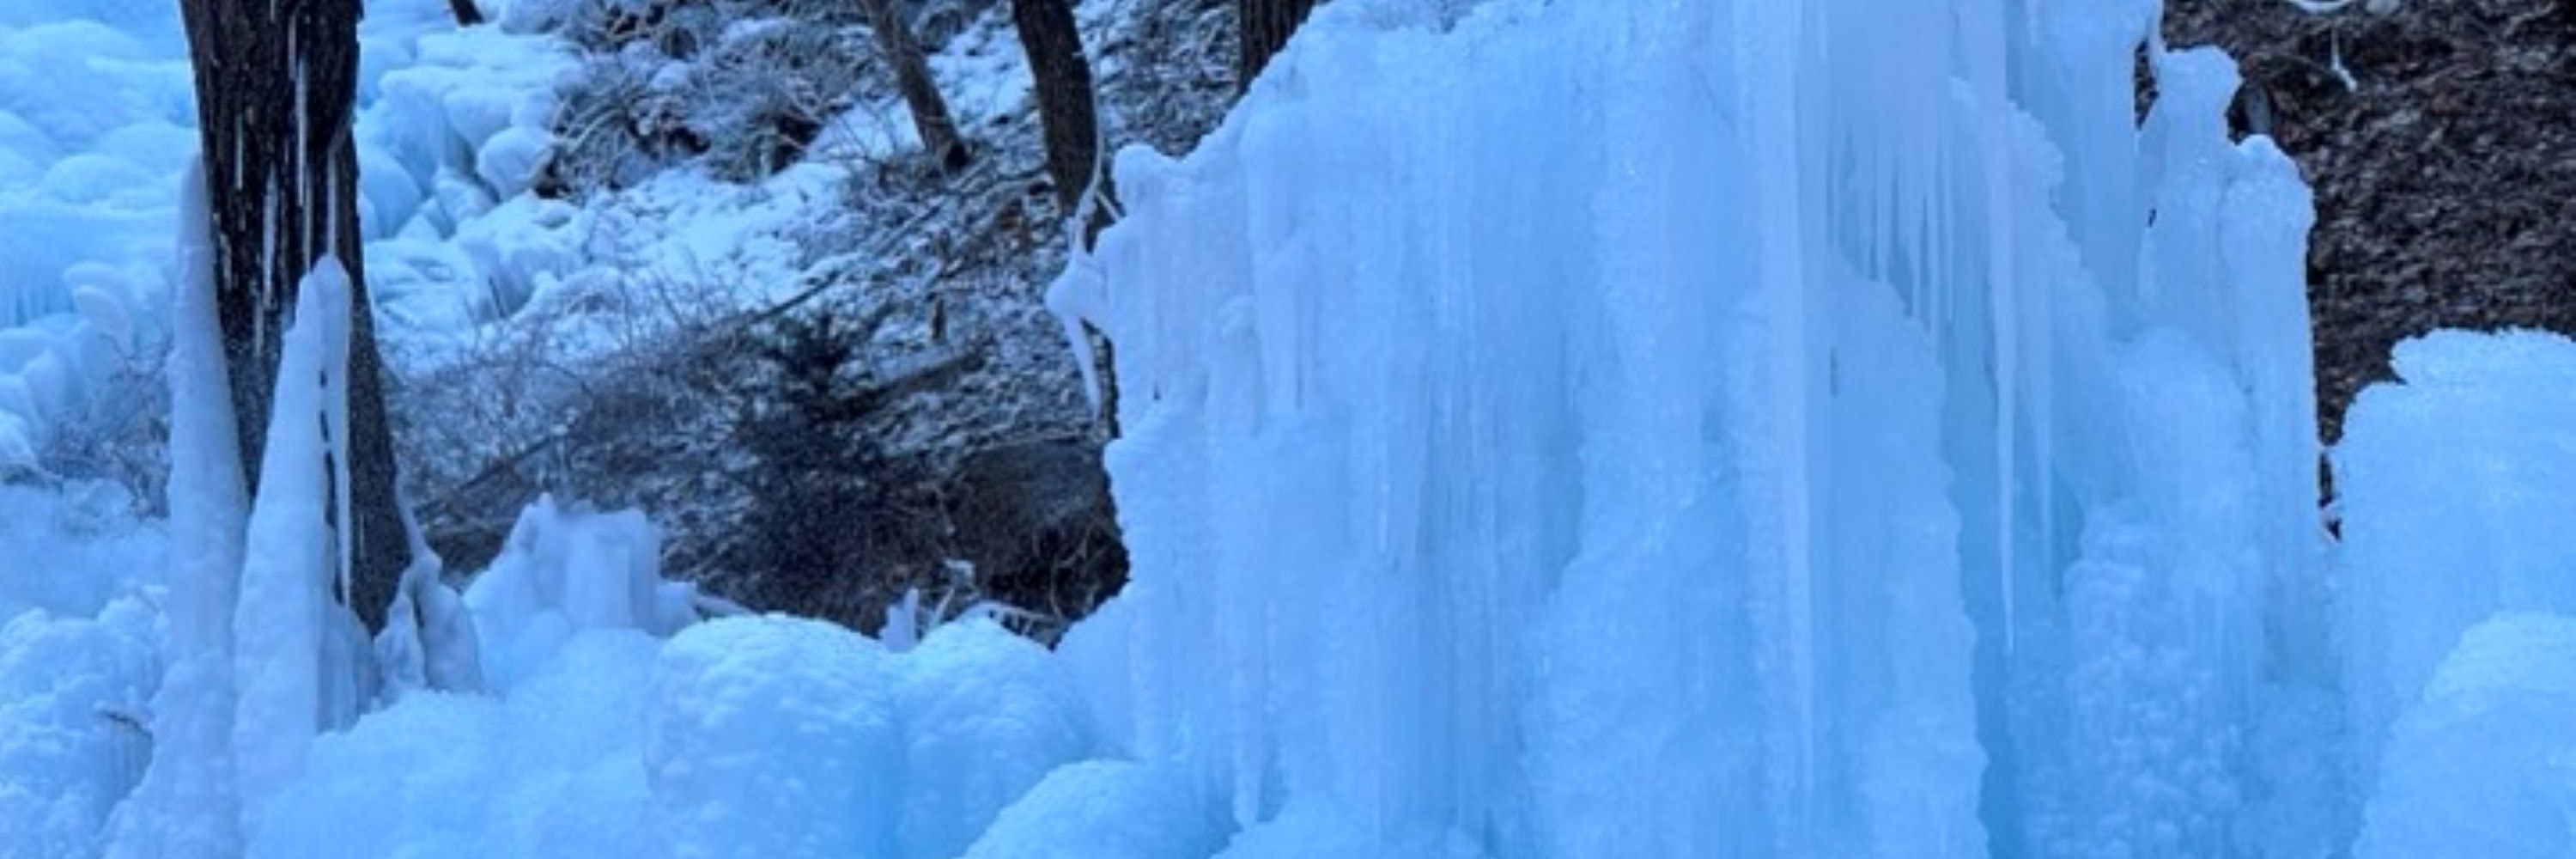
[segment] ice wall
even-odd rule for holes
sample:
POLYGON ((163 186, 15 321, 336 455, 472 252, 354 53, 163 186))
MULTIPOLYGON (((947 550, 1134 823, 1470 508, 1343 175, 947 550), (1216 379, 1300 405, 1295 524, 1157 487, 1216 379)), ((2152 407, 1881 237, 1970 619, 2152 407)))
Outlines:
POLYGON ((1178 769, 1231 809, 1245 845, 1273 844, 1321 819, 1379 846, 1445 844, 1497 856, 2224 856, 2261 837, 2262 813, 2307 802, 2245 740, 2288 695, 2324 681, 2314 590, 2320 553, 2301 265, 2309 202, 2291 164, 2265 141, 2230 142, 2222 120, 2233 67, 2215 53, 2152 53, 2164 100, 2139 124, 2130 74, 2156 5, 1992 2, 1485 3, 1454 24, 1409 3, 1347 0, 1324 7, 1221 128, 1184 160, 1129 150, 1116 163, 1128 217, 1053 288, 1058 310, 1102 324, 1116 341, 1122 437, 1108 454, 1135 569, 1127 594, 1065 642, 1102 721, 1136 756, 1178 769))

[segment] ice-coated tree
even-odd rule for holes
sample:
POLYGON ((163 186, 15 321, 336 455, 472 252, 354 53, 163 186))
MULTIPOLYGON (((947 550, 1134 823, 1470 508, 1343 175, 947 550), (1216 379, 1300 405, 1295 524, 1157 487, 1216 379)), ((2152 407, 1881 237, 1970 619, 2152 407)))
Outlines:
POLYGON ((926 153, 945 171, 961 170, 969 164, 973 155, 961 138, 952 117, 930 73, 923 54, 896 0, 860 0, 884 61, 890 65, 926 153))
POLYGON ((1246 90, 1311 12, 1319 0, 1236 0, 1239 26, 1238 91, 1246 90))
POLYGON ((362 273, 356 201, 357 159, 350 139, 357 83, 359 0, 180 0, 191 53, 212 228, 213 280, 245 485, 256 491, 281 347, 299 281, 326 254, 345 263, 352 285, 352 329, 347 371, 349 438, 337 440, 347 457, 349 518, 336 529, 351 537, 351 591, 339 595, 372 630, 379 630, 411 551, 396 494, 396 475, 379 361, 362 273))

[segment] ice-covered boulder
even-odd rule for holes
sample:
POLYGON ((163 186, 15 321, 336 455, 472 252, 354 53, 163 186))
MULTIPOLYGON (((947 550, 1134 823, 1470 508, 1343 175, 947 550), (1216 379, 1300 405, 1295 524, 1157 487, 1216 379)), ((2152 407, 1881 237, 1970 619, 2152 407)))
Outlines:
MULTIPOLYGON (((1221 811, 1176 772, 1130 761, 1097 760, 1071 764, 1056 769, 1000 814, 964 854, 965 859, 1203 859, 1217 852, 1227 828, 1221 811)), ((1326 857, 1360 859, 1364 854, 1311 850, 1273 854, 1279 857, 1326 857)))
POLYGON ((1059 766, 1090 756, 1095 745, 1080 700, 1046 650, 986 619, 944 624, 903 657, 904 669, 895 697, 908 740, 904 751, 901 825, 904 859, 943 859, 964 850, 1007 807, 1059 766))
POLYGON ((669 641, 655 663, 647 699, 643 754, 657 854, 675 859, 879 859, 896 856, 895 822, 905 758, 893 695, 897 666, 877 643, 831 624, 778 616, 728 618, 693 627, 669 641))

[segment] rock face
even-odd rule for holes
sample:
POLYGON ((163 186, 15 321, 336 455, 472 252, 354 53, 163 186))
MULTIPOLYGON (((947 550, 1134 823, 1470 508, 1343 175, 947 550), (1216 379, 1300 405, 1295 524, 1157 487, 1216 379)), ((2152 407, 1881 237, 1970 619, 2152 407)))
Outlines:
POLYGON ((2322 432, 2329 444, 2340 438, 2343 410, 2361 386, 2389 378, 2389 350, 2396 341, 2437 328, 2535 327, 2576 333, 2576 208, 2576 50, 2576 1, 2534 0, 2399 4, 2387 14, 2370 14, 2358 3, 2342 12, 2315 16, 2279 0, 2176 0, 2167 4, 2163 35, 2174 45, 2217 44, 2241 60, 2247 87, 2238 104, 2240 125, 2268 130, 2299 163, 2315 192, 2318 217, 2308 258, 2322 432))

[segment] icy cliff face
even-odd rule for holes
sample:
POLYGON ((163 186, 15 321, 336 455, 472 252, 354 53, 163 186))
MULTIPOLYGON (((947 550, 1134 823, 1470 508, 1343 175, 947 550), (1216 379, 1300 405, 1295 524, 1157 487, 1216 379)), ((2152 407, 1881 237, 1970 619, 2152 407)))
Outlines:
POLYGON ((2138 122, 2131 59, 2151 31, 2155 4, 1936 2, 1485 3, 1451 26, 1399 3, 1345 0, 1323 10, 1223 127, 1186 160, 1130 150, 1116 164, 1128 215, 1053 291, 1059 309, 1103 324, 1117 341, 1122 438, 1109 457, 1135 568, 1128 595, 1066 643, 1112 733, 1140 757, 1179 765, 1251 827, 1336 816, 1385 845, 1470 843, 1497 855, 1784 856, 2227 855, 2262 832, 2258 815, 2302 803, 2279 763, 2245 741, 2325 677, 2302 262, 2310 202, 2293 165, 2265 140, 2229 141, 2223 119, 2234 67, 2215 53, 2150 51, 2162 99, 2138 122))

